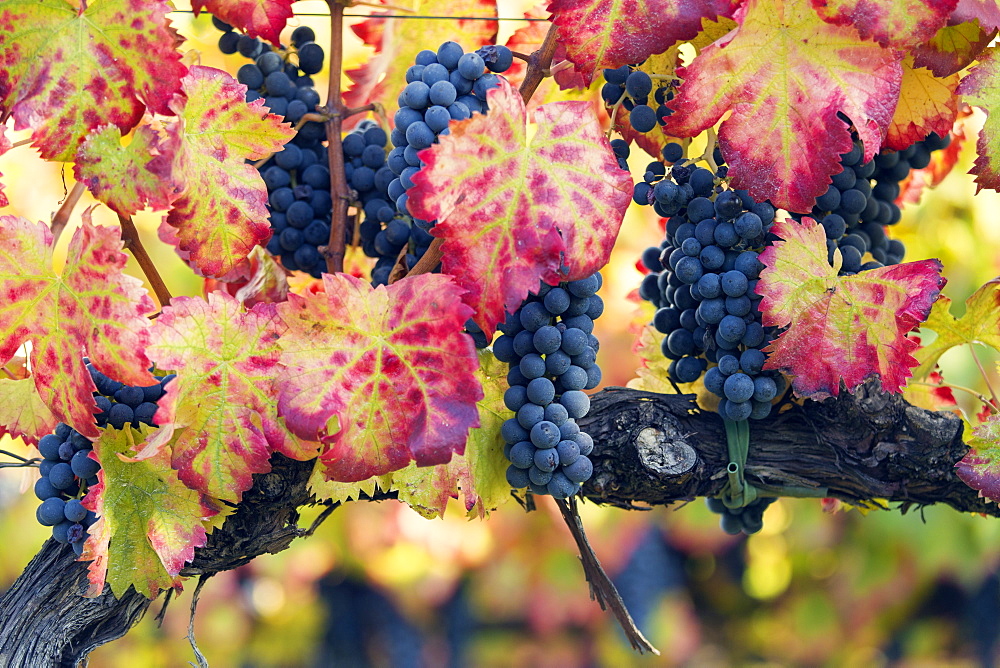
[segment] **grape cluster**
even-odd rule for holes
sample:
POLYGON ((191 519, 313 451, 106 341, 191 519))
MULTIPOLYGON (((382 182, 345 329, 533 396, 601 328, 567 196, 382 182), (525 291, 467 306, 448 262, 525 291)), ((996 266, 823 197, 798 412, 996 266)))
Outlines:
MULTIPOLYGON (((437 51, 423 50, 417 54, 414 65, 408 68, 405 75, 406 85, 398 97, 399 108, 394 117, 394 126, 390 138, 394 147, 389 153, 388 164, 396 178, 389 184, 387 194, 395 204, 398 213, 408 215, 406 190, 413 186, 412 178, 423 165, 417 155, 419 151, 431 146, 441 134, 447 134, 449 121, 469 119, 474 112, 487 113, 487 92, 498 85, 497 73, 505 72, 513 62, 512 52, 505 46, 485 46, 474 52, 465 53, 460 45, 452 41, 442 43, 437 51)), ((433 226, 433 221, 414 220, 416 225, 426 230, 433 226)))
POLYGON ((507 470, 507 479, 513 488, 529 488, 533 493, 565 498, 574 495, 592 474, 593 466, 588 456, 593 448, 593 441, 575 422, 589 412, 590 400, 584 390, 595 388, 601 382, 601 372, 595 361, 599 343, 593 333, 594 320, 604 312, 604 302, 596 293, 603 283, 600 274, 596 273, 586 278, 553 286, 542 284, 537 294, 533 294, 499 327, 503 334, 494 342, 493 351, 498 360, 509 364, 508 382, 510 386, 504 397, 505 406, 516 415, 504 423, 501 431, 506 443, 504 454, 511 463, 507 470))
MULTIPOLYGON (((644 278, 638 294, 658 307, 653 320, 654 327, 665 335, 661 346, 663 354, 672 361, 667 372, 676 383, 692 383, 705 372, 705 388, 720 397, 719 414, 733 420, 762 419, 770 414, 771 402, 785 387, 780 374, 762 370, 765 359, 762 349, 770 343, 776 332, 762 326, 755 287, 762 267, 758 257, 766 243, 776 210, 767 202, 756 202, 747 192, 724 189, 713 171, 684 162, 682 146, 672 142, 663 148, 664 159, 671 167, 667 176, 665 164, 655 160, 648 166, 643 181, 634 185, 633 200, 641 205, 651 204, 659 215, 667 218, 664 242, 645 251, 641 260, 650 273, 644 278)), ((628 147, 618 144, 612 147, 627 159, 628 147)), ((722 165, 722 154, 716 150, 713 158, 717 165, 722 165)))
POLYGON ((679 81, 658 79, 658 84, 654 92, 654 79, 647 73, 637 69, 638 65, 625 65, 618 68, 604 70, 605 83, 601 90, 602 98, 607 106, 612 107, 620 103, 621 107, 618 113, 627 113, 630 124, 637 132, 644 133, 652 131, 657 125, 664 125, 672 110, 665 105, 673 98, 679 81), (650 101, 651 95, 656 106, 655 111, 650 101))
MULTIPOLYGON (((304 271, 317 278, 326 267, 326 262, 317 248, 329 243, 332 203, 327 151, 323 143, 326 129, 322 123, 308 120, 299 128, 294 138, 259 168, 268 192, 272 237, 267 246, 268 252, 278 257, 287 269, 304 271)), ((213 17, 213 22, 223 33, 219 40, 219 49, 226 54, 238 53, 254 61, 239 67, 236 80, 247 86, 246 98, 248 102, 263 98, 265 108, 296 126, 305 114, 315 111, 321 100, 310 76, 322 70, 324 55, 322 47, 315 43, 314 31, 306 26, 296 27, 291 36, 292 47, 273 49, 259 39, 237 33, 227 24, 213 17)))
MULTIPOLYGON (((58 542, 71 544, 77 555, 81 554, 88 529, 96 519, 96 515, 82 506, 81 500, 89 487, 97 484, 100 465, 92 456, 92 444, 85 436, 61 422, 53 433, 41 438, 37 446, 43 458, 39 466, 40 477, 34 486, 35 495, 41 502, 36 512, 37 521, 44 526, 52 527, 52 537, 58 542)), ((98 390, 93 395, 100 411, 96 416, 97 426, 123 429, 127 425, 138 426, 141 422, 154 427, 153 418, 157 409, 157 402, 164 394, 166 385, 175 375, 160 377, 158 383, 144 387, 130 387, 107 377, 88 363, 87 367, 98 390)))
MULTIPOLYGON (((900 192, 899 183, 909 175, 911 169, 922 169, 928 165, 933 151, 946 147, 950 142, 950 137, 941 138, 936 133, 902 151, 883 151, 867 162, 863 162, 863 146, 856 140, 852 150, 841 156, 842 171, 832 176, 832 183, 826 192, 818 198, 812 210, 808 214, 823 225, 827 238, 828 258, 832 265, 835 250, 839 249, 842 257, 841 275, 849 275, 875 268, 901 263, 906 247, 898 240, 888 238, 886 228, 899 222, 902 213, 895 202, 900 192), (867 253, 873 259, 864 261, 867 253)), ((798 219, 803 214, 792 214, 798 219)))
POLYGON ((763 515, 766 509, 777 499, 773 497, 759 497, 746 506, 732 509, 726 506, 721 499, 710 497, 705 499, 709 508, 712 512, 720 515, 720 524, 723 531, 731 536, 742 532, 749 535, 759 532, 763 527, 763 515))

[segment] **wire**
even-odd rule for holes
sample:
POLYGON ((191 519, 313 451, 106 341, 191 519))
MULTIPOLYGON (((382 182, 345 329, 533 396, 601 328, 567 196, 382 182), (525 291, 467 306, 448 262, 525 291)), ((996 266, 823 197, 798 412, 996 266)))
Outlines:
MULTIPOLYGON (((411 15, 407 14, 399 15, 389 14, 385 15, 369 14, 354 14, 344 13, 345 18, 403 19, 442 20, 492 21, 548 22, 548 19, 523 17, 519 18, 478 16, 445 16, 411 15)), ((328 17, 328 13, 295 12, 295 16, 328 17)), ((173 10, 169 13, 182 13, 193 14, 193 10, 173 10)))

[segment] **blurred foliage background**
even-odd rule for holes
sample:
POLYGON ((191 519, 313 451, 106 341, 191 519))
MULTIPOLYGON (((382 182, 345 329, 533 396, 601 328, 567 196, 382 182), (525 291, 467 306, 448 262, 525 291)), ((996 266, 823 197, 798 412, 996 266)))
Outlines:
MULTIPOLYGON (((1000 630, 999 522, 935 507, 909 513, 844 511, 828 514, 816 500, 782 500, 768 508, 763 532, 750 538, 725 536, 703 503, 631 512, 583 504, 584 521, 595 548, 645 635, 662 651, 661 657, 634 655, 611 618, 592 602, 570 538, 554 505, 542 498, 531 514, 511 502, 484 521, 467 521, 459 507, 443 520, 427 521, 397 502, 349 504, 335 512, 312 538, 209 581, 202 593, 195 624, 197 640, 213 666, 249 668, 343 666, 728 666, 732 665, 985 666, 997 664, 1000 630)), ((997 275, 1000 262, 1000 202, 994 192, 977 195, 967 172, 974 142, 967 142, 959 165, 939 187, 905 210, 903 221, 892 231, 907 244, 909 260, 937 257, 943 261, 956 316, 975 288, 997 275)), ((631 209, 601 292, 609 308, 598 324, 605 385, 625 385, 641 362, 632 352, 636 334, 619 325, 635 318, 636 304, 627 298, 642 278, 634 264, 644 247, 660 241, 657 220, 631 209)), ((153 620, 160 603, 129 635, 94 652, 90 665, 96 668, 184 666, 193 656, 185 638, 193 581, 167 608, 162 625, 153 620)), ((10 586, 49 533, 35 522, 31 473, 0 470, 0 589, 10 586)), ((40 160, 25 146, 0 158, 0 171, 12 204, 2 212, 47 221, 72 185, 72 171, 40 160)), ((199 294, 202 284, 156 236, 159 213, 136 217, 143 237, 173 294, 199 294)), ((219 55, 209 18, 178 12, 172 16, 195 60, 235 72, 241 59, 219 55)), ((984 381, 966 349, 947 353, 941 363, 947 381, 985 391, 984 381)), ((345 70, 362 62, 369 53, 348 31, 345 70)), ((324 44, 329 30, 323 17, 304 17, 324 44)), ((531 3, 501 3, 501 16, 519 16, 531 3)), ((113 214, 101 206, 94 210, 95 222, 115 225, 113 214)), ((641 174, 647 159, 633 149, 633 173, 641 174)), ((295 10, 323 12, 324 3, 302 2, 295 10)), ((501 21, 500 43, 520 24, 501 21)), ((957 392, 966 411, 977 412, 979 404, 957 392)), ((7 439, 1 447, 27 453, 27 447, 7 439)), ((972 138, 983 120, 973 115, 968 130, 972 138)), ((95 202, 87 194, 74 215, 95 202)), ((304 511, 304 526, 316 516, 315 509, 304 511)))

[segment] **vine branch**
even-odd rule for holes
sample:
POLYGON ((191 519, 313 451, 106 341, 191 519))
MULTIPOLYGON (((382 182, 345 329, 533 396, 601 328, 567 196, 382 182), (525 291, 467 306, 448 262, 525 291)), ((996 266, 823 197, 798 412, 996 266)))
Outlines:
POLYGON ((73 210, 85 191, 87 187, 80 181, 76 182, 68 195, 52 218, 50 227, 53 237, 53 244, 57 243, 68 222, 73 210))
POLYGON ((331 31, 330 54, 330 72, 327 95, 327 110, 330 116, 326 122, 326 135, 328 142, 328 159, 330 174, 332 204, 330 237, 324 254, 329 274, 343 272, 346 251, 345 228, 350 197, 343 155, 341 134, 342 124, 346 112, 341 96, 341 72, 343 64, 343 17, 345 6, 337 0, 326 0, 330 9, 331 31))
POLYGON ((172 297, 155 265, 142 243, 137 229, 129 216, 118 215, 121 227, 121 236, 125 247, 133 256, 149 282, 159 302, 161 308, 169 304, 172 297))

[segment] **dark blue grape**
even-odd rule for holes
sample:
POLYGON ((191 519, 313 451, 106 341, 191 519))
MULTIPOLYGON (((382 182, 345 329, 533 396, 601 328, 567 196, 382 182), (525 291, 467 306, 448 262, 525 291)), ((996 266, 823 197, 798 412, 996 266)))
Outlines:
POLYGON ((39 506, 36 512, 36 518, 39 523, 44 526, 54 526, 65 520, 64 513, 65 501, 58 497, 50 497, 43 501, 39 506))

